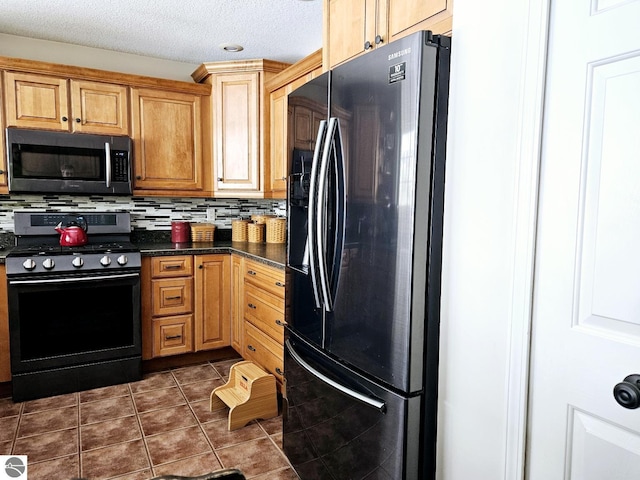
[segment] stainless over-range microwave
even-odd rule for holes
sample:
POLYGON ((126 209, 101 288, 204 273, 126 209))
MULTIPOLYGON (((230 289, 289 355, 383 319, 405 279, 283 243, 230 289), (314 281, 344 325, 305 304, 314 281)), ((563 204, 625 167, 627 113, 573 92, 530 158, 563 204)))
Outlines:
POLYGON ((131 148, 131 139, 126 136, 115 136, 71 133, 13 128, 6 128, 8 181, 10 193, 42 193, 128 195, 132 195, 131 148))

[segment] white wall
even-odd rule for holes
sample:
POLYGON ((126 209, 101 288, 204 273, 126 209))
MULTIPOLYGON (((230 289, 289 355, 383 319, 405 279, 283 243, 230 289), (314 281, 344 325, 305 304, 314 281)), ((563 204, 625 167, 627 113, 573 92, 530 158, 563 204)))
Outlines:
POLYGON ((100 69, 104 70, 193 82, 191 74, 199 65, 135 55, 94 48, 4 34, 0 33, 0 56, 13 57, 69 65, 100 69))
POLYGON ((540 40, 539 27, 547 21, 540 17, 530 15, 547 0, 454 0, 452 66, 445 203, 438 442, 438 480, 514 480, 520 477, 523 448, 527 371, 529 311, 535 218, 538 132, 541 75, 544 56, 532 38, 540 40))

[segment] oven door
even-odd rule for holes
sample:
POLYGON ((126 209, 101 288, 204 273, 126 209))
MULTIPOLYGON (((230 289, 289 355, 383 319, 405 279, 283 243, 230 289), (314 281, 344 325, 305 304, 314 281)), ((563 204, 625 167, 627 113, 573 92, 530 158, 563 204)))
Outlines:
POLYGON ((112 272, 105 274, 77 276, 71 275, 43 275, 9 278, 8 285, 11 367, 13 375, 68 367, 131 357, 141 357, 140 298, 140 272, 112 272))

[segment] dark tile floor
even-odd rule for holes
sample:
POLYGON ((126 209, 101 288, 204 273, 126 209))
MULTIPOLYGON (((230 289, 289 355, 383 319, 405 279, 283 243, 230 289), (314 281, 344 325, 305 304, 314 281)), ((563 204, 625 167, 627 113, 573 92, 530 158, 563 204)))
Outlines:
POLYGON ((290 480, 298 479, 281 450, 282 430, 282 417, 253 421, 243 428, 229 432, 227 428, 228 408, 209 412, 209 397, 212 389, 226 382, 230 366, 239 359, 207 363, 147 374, 142 381, 53 397, 17 403, 8 398, 0 398, 0 454, 28 455, 29 480, 85 478, 89 480, 146 480, 163 474, 186 475, 200 475, 223 468, 239 468, 248 478, 262 480, 290 480))

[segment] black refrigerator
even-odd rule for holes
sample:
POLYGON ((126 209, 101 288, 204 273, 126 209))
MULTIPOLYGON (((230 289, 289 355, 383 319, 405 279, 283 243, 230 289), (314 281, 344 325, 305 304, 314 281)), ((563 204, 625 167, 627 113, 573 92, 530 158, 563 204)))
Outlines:
POLYGON ((301 479, 427 479, 435 477, 435 458, 441 268, 446 132, 451 38, 422 30, 343 64, 302 86, 289 95, 291 163, 288 190, 287 327, 285 331, 283 449, 301 479), (316 137, 305 144, 303 130, 311 130, 316 137))

